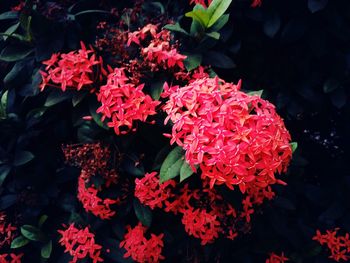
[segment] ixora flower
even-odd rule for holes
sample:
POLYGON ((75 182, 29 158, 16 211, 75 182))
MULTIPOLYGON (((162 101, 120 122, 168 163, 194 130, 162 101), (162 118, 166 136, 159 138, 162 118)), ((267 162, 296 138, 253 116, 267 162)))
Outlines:
POLYGON ((322 245, 327 245, 328 248, 332 254, 328 257, 338 262, 342 260, 346 261, 350 259, 350 237, 349 232, 342 236, 338 234, 339 228, 335 228, 334 230, 327 230, 325 234, 322 234, 319 229, 318 231, 317 229, 316 234, 312 239, 318 242, 322 245))
POLYGON ((108 124, 109 127, 113 127, 116 134, 125 134, 134 129, 134 121, 139 120, 145 122, 148 116, 157 114, 156 113, 155 107, 161 103, 158 101, 153 101, 151 97, 145 94, 142 90, 144 86, 143 84, 136 86, 132 83, 129 82, 129 80, 125 74, 124 69, 115 67, 114 72, 108 75, 107 84, 101 87, 98 95, 98 99, 102 105, 97 109, 97 113, 102 113, 102 122, 106 118, 112 119, 108 124))
POLYGON ((95 235, 89 231, 88 227, 81 229, 76 228, 74 224, 70 224, 68 228, 65 226, 66 230, 57 230, 62 237, 59 241, 60 244, 65 247, 65 252, 67 252, 74 258, 69 262, 74 263, 80 259, 84 259, 89 256, 93 263, 102 262, 104 261, 100 256, 102 246, 95 243, 95 235))
POLYGON ((81 48, 77 51, 72 51, 66 54, 62 53, 53 54, 49 60, 43 61, 43 64, 46 65, 45 71, 40 71, 42 78, 42 82, 40 85, 41 92, 47 86, 52 86, 60 88, 63 92, 68 88, 73 88, 79 91, 85 86, 92 84, 94 81, 94 66, 99 64, 102 65, 102 61, 97 59, 92 49, 87 49, 85 45, 81 41, 81 48))
POLYGON ((9 222, 8 222, 6 214, 4 212, 0 212, 0 248, 4 247, 6 245, 10 245, 16 234, 15 233, 17 229, 18 228, 14 226, 9 222))
POLYGON ((152 233, 149 239, 146 238, 145 235, 147 229, 140 223, 132 229, 131 226, 127 226, 127 232, 124 237, 124 240, 120 243, 120 247, 124 247, 127 251, 123 257, 130 257, 137 262, 144 263, 153 263, 158 262, 165 258, 161 255, 163 246, 164 246, 163 241, 163 233, 157 236, 152 233))
POLYGON ((283 251, 281 254, 282 255, 278 255, 274 253, 271 253, 269 258, 268 259, 267 258, 265 263, 283 263, 289 260, 286 256, 285 258, 283 251))
POLYGON ((275 178, 275 174, 285 172, 291 159, 292 151, 290 144, 291 137, 282 120, 276 112, 274 105, 256 95, 249 95, 240 91, 241 82, 236 85, 225 82, 217 77, 198 79, 184 87, 164 85, 164 92, 162 96, 168 99, 163 109, 168 115, 165 120, 165 125, 170 119, 173 124, 170 144, 176 143, 184 149, 186 160, 195 171, 195 165, 200 165, 203 179, 209 179, 211 188, 214 184, 225 184, 232 189, 236 184, 244 194, 247 188, 255 187, 264 188, 271 184, 283 183, 275 178))
POLYGON ((22 258, 24 254, 23 253, 19 254, 12 253, 8 254, 0 254, 0 263, 20 263, 22 262, 21 259, 22 258))

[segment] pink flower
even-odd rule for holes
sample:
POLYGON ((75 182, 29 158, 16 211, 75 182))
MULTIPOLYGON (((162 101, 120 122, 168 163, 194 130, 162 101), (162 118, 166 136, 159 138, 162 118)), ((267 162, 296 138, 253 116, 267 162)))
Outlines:
POLYGON ((277 114, 273 105, 257 96, 251 96, 240 91, 240 83, 234 85, 217 78, 205 78, 194 81, 181 88, 177 86, 169 87, 165 84, 162 96, 169 98, 163 109, 168 115, 165 120, 166 124, 170 119, 173 124, 170 144, 176 143, 185 150, 186 161, 193 167, 199 165, 204 179, 209 179, 211 187, 215 184, 225 184, 232 189, 236 184, 240 189, 244 193, 248 187, 254 186, 264 188, 271 184, 280 182, 274 177, 276 173, 285 172, 290 161, 292 153, 290 145, 290 135, 284 125, 283 121, 277 114))
POLYGON ((134 122, 138 120, 145 122, 148 116, 157 114, 156 113, 155 107, 161 103, 158 101, 153 101, 151 97, 143 93, 143 85, 136 86, 128 81, 130 80, 126 76, 123 69, 115 68, 113 73, 109 74, 108 77, 107 84, 101 87, 98 95, 98 99, 102 105, 97 109, 97 113, 102 113, 102 121, 106 118, 112 119, 108 124, 109 127, 113 127, 116 134, 125 134, 134 129, 134 122))

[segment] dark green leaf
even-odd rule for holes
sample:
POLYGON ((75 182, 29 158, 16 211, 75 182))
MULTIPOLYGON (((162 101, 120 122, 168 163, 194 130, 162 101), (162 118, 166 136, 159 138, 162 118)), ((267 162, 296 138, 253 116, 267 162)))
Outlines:
POLYGON ((0 187, 1 187, 6 178, 11 171, 11 166, 4 164, 5 165, 1 165, 0 168, 0 187))
POLYGON ((187 55, 186 53, 187 57, 184 61, 184 64, 187 70, 187 71, 191 71, 191 70, 195 69, 200 66, 202 59, 202 55, 200 54, 191 54, 187 55))
POLYGON ((233 0, 213 0, 207 9, 209 14, 210 19, 207 25, 210 27, 214 25, 219 18, 223 15, 230 5, 232 1, 233 0))
POLYGON ((3 39, 6 40, 7 40, 7 38, 13 34, 18 28, 20 24, 18 23, 17 23, 13 25, 8 28, 4 33, 3 39))
POLYGON ((7 112, 7 106, 8 94, 8 90, 7 90, 2 94, 0 102, 0 118, 6 118, 7 112))
POLYGON ((214 25, 210 27, 210 30, 213 31, 218 31, 224 27, 227 23, 229 20, 229 14, 225 14, 223 15, 216 21, 214 25))
POLYGON ((41 216, 38 223, 39 228, 41 228, 44 223, 45 223, 48 218, 49 217, 45 214, 41 216))
POLYGON ((87 10, 79 12, 73 15, 75 16, 75 17, 86 14, 99 14, 97 13, 104 14, 111 14, 111 12, 103 10, 87 10))
POLYGON ((23 225, 20 230, 21 230, 22 235, 26 238, 33 241, 40 241, 44 242, 46 241, 46 237, 44 233, 38 228, 34 226, 30 225, 23 225))
POLYGON ((15 204, 17 200, 17 195, 15 194, 7 194, 9 195, 5 195, 0 198, 0 209, 2 210, 6 209, 11 206, 15 204))
POLYGON ((26 238, 22 236, 19 236, 15 238, 11 243, 11 249, 19 248, 24 246, 28 244, 29 242, 30 241, 26 238))
POLYGON ((75 94, 74 94, 72 98, 72 103, 73 107, 75 107, 86 97, 87 93, 84 93, 80 92, 75 94))
POLYGON ((323 9, 324 9, 328 2, 328 0, 308 0, 308 7, 312 14, 313 13, 317 12, 319 11, 323 9))
POLYGON ((13 165, 16 166, 20 166, 25 164, 29 162, 34 159, 35 156, 30 152, 28 151, 18 151, 17 153, 16 151, 15 157, 13 161, 13 165))
POLYGON ((279 15, 275 14, 269 16, 267 20, 264 22, 264 26, 263 29, 265 34, 270 37, 273 38, 279 30, 280 29, 281 23, 279 15))
POLYGON ((151 95, 154 100, 159 100, 160 96, 163 91, 164 82, 165 82, 164 80, 160 80, 158 81, 152 82, 151 87, 151 95))
POLYGON ((13 19, 17 19, 18 17, 18 12, 10 11, 6 12, 5 12, 1 14, 0 15, 0 20, 13 19))
POLYGON ((180 147, 176 147, 170 152, 164 161, 161 167, 160 172, 160 183, 162 183, 179 175, 182 164, 184 161, 184 152, 182 148, 180 147))
POLYGON ((8 74, 5 76, 4 80, 4 84, 7 85, 15 80, 18 76, 23 70, 26 66, 27 61, 19 61, 15 63, 15 64, 8 74))
POLYGON ((98 126, 106 130, 109 130, 109 128, 103 121, 102 123, 101 117, 102 119, 102 115, 101 113, 97 113, 96 111, 98 108, 98 107, 97 103, 90 103, 89 108, 90 113, 93 119, 98 126))
POLYGON ((323 88, 324 93, 329 93, 335 90, 341 86, 340 82, 338 80, 331 78, 329 79, 324 83, 323 88))
POLYGON ((44 245, 41 249, 41 257, 46 259, 50 258, 50 257, 52 250, 52 240, 49 241, 49 242, 44 245))
POLYGON ((135 213, 139 221, 144 225, 148 227, 150 227, 150 226, 152 222, 152 212, 150 208, 141 204, 139 200, 135 198, 133 204, 135 213))
POLYGON ((235 65, 232 59, 226 55, 220 52, 214 51, 210 51, 205 54, 206 65, 207 64, 211 65, 215 67, 227 69, 234 68, 235 66, 235 65))
POLYGON ((182 34, 188 35, 188 32, 182 28, 178 22, 174 24, 168 24, 164 26, 164 28, 174 32, 184 33, 182 34))
POLYGON ((30 47, 22 45, 12 45, 12 44, 5 47, 0 54, 0 60, 2 60, 8 62, 14 62, 23 59, 28 56, 34 51, 32 47, 30 47))
POLYGON ((50 107, 55 105, 66 100, 71 98, 72 96, 69 92, 65 91, 67 92, 58 91, 54 90, 55 91, 51 91, 51 92, 48 96, 45 102, 44 106, 46 107, 50 107))

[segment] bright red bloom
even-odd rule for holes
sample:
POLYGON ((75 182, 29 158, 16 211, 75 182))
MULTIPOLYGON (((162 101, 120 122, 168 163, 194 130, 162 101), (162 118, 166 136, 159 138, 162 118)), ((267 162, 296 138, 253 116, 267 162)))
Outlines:
POLYGON ((102 246, 95 243, 95 235, 89 231, 88 226, 84 229, 79 229, 74 226, 74 224, 70 224, 68 228, 65 226, 66 230, 58 230, 62 237, 59 241, 60 244, 65 247, 65 252, 69 252, 69 254, 74 258, 69 262, 74 263, 81 259, 85 259, 86 257, 90 257, 93 263, 102 262, 104 261, 100 256, 102 246))
POLYGON ((0 212, 0 248, 2 248, 5 244, 10 245, 16 234, 15 231, 18 229, 6 220, 6 215, 4 212, 0 212))
POLYGON ((190 4, 199 4, 206 8, 211 4, 212 0, 207 0, 209 1, 203 0, 190 0, 190 4))
POLYGON ((252 5, 251 3, 251 7, 253 7, 253 8, 261 6, 262 2, 262 0, 253 0, 252 5))
POLYGON ((101 87, 98 96, 98 100, 101 102, 102 106, 97 109, 97 113, 102 113, 102 121, 106 118, 112 119, 108 124, 109 127, 113 127, 117 135, 121 134, 125 134, 131 130, 133 130, 134 121, 139 120, 145 122, 148 116, 157 114, 155 108, 161 102, 157 101, 153 101, 149 95, 144 94, 142 90, 144 86, 143 84, 136 86, 128 81, 130 80, 126 76, 123 69, 115 68, 113 73, 109 74, 108 77, 107 84, 101 87))
POLYGON ((81 48, 77 51, 72 51, 66 54, 62 54, 58 53, 52 55, 50 59, 42 62, 46 66, 45 71, 40 71, 42 78, 42 82, 40 85, 40 89, 43 90, 47 85, 61 88, 63 92, 69 87, 79 90, 88 85, 92 84, 94 80, 94 66, 102 63, 96 57, 92 49, 87 49, 81 41, 81 48))
POLYGON ((162 234, 158 235, 158 236, 151 233, 151 237, 148 239, 144 236, 146 232, 146 228, 140 223, 133 228, 127 225, 127 232, 124 237, 124 240, 120 243, 120 247, 124 247, 127 251, 124 255, 125 258, 130 257, 137 262, 144 263, 153 263, 158 262, 165 258, 161 255, 164 244, 162 239, 164 235, 162 234))
POLYGON ((240 83, 234 85, 217 78, 198 79, 184 87, 173 86, 169 88, 165 84, 163 97, 169 97, 163 109, 168 115, 164 122, 171 120, 173 124, 170 144, 176 143, 186 151, 186 161, 193 167, 198 164, 202 171, 202 177, 210 180, 211 187, 215 184, 225 184, 232 189, 234 185, 238 185, 242 193, 249 187, 257 187, 264 188, 269 185, 280 182, 275 178, 275 173, 285 172, 291 159, 292 152, 290 144, 290 135, 284 125, 283 121, 277 114, 273 105, 257 96, 252 96, 239 91, 240 83))
POLYGON ((153 172, 151 173, 146 173, 142 179, 135 179, 135 196, 139 199, 141 203, 148 206, 152 209, 156 207, 162 208, 164 201, 173 196, 171 192, 171 187, 175 187, 175 181, 170 180, 162 184, 159 183, 159 179, 157 176, 157 172, 153 172))
POLYGON ((289 260, 286 256, 285 258, 283 251, 280 256, 274 253, 271 253, 269 258, 267 260, 266 258, 266 263, 283 263, 289 260))
MULTIPOLYGON (((77 194, 78 200, 82 202, 84 209, 88 212, 90 212, 96 216, 100 217, 102 219, 109 219, 113 216, 114 216, 116 212, 112 210, 110 206, 114 204, 118 204, 119 200, 118 199, 114 200, 109 198, 103 199, 101 199, 98 195, 98 190, 91 186, 90 187, 86 187, 86 182, 85 184, 84 176, 80 176, 78 182, 78 196, 77 194)), ((84 173, 84 171, 81 172, 84 173)))
POLYGON ((182 223, 184 224, 186 232, 191 235, 202 240, 200 244, 204 245, 208 243, 212 243, 218 237, 221 230, 220 223, 217 219, 217 215, 206 212, 208 211, 198 209, 194 210, 192 209, 188 209, 183 212, 182 223))
POLYGON ((16 255, 18 254, 11 253, 9 254, 0 254, 0 263, 21 263, 21 258, 22 258, 24 254, 23 253, 16 255))
POLYGON ((350 243, 349 232, 342 236, 338 234, 339 228, 335 228, 334 230, 327 230, 325 234, 321 234, 320 230, 316 230, 316 234, 313 238, 313 240, 317 241, 322 245, 327 245, 328 248, 332 254, 328 257, 338 262, 342 260, 346 261, 350 259, 350 243))

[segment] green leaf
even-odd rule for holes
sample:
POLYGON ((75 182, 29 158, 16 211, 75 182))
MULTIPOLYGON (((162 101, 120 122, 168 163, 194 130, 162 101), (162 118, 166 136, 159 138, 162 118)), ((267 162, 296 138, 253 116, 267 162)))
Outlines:
POLYGON ((217 40, 219 40, 220 36, 220 33, 216 32, 209 32, 211 33, 206 33, 206 35, 217 40))
POLYGON ((40 241, 45 242, 46 240, 47 239, 45 234, 38 228, 32 225, 23 225, 20 230, 21 230, 22 235, 26 238, 33 241, 40 241))
POLYGON ((180 172, 180 182, 184 181, 186 179, 191 176, 191 175, 195 173, 186 161, 184 161, 181 167, 180 172))
POLYGON ((216 21, 218 21, 222 15, 223 15, 230 5, 232 1, 233 0, 213 0, 212 2, 207 9, 209 14, 210 19, 207 25, 208 25, 208 28, 214 25, 216 21))
POLYGON ((71 98, 71 94, 70 93, 66 91, 66 92, 59 91, 53 90, 55 91, 51 91, 51 92, 46 99, 44 106, 46 107, 50 107, 55 105, 68 99, 71 98))
POLYGON ((20 24, 21 23, 17 23, 11 26, 4 32, 3 39, 6 40, 7 40, 7 38, 13 34, 18 28, 20 24))
POLYGON ((34 50, 32 47, 30 47, 22 45, 9 45, 5 47, 0 54, 0 60, 7 62, 14 62, 23 59, 31 54, 34 50))
POLYGON ((333 78, 330 78, 324 83, 323 88, 324 93, 329 93, 339 88, 340 86, 341 88, 341 83, 337 80, 333 78))
POLYGON ((188 72, 189 71, 190 71, 199 67, 202 61, 202 55, 200 54, 193 54, 187 55, 186 53, 187 58, 184 60, 184 64, 188 72))
POLYGON ((5 12, 1 14, 0 15, 0 20, 13 19, 17 19, 18 17, 18 12, 8 11, 9 12, 5 12))
POLYGON ((72 103, 73 107, 75 107, 86 97, 87 93, 77 92, 79 93, 74 94, 72 98, 72 103))
POLYGON ((52 240, 49 241, 49 242, 44 245, 41 249, 41 257, 46 259, 50 258, 50 257, 52 250, 52 240))
POLYGON ((1 165, 0 168, 0 188, 7 177, 8 175, 11 171, 11 166, 4 164, 5 165, 1 165))
POLYGON ((229 16, 231 15, 227 14, 225 14, 221 16, 210 28, 211 31, 218 31, 224 27, 227 23, 229 20, 229 16))
POLYGON ((152 222, 152 212, 150 208, 141 204, 139 200, 135 198, 133 202, 134 210, 137 217, 140 222, 144 225, 148 227, 150 227, 150 226, 152 222))
POLYGON ((248 95, 253 96, 257 96, 261 97, 264 91, 265 90, 256 90, 258 91, 253 91, 247 92, 248 95))
POLYGON ((10 71, 5 77, 4 80, 3 79, 5 85, 7 85, 15 80, 23 70, 26 67, 27 61, 19 61, 15 63, 15 64, 10 71))
POLYGON ((182 148, 180 147, 176 147, 170 152, 164 161, 161 167, 160 172, 160 183, 162 183, 179 175, 181 167, 184 161, 184 152, 182 148))
POLYGON ((45 213, 44 215, 41 216, 38 223, 38 227, 41 228, 43 224, 47 221, 48 217, 45 213))
POLYGON ((278 14, 274 14, 270 16, 269 16, 267 20, 264 23, 263 29, 265 34, 271 38, 273 38, 279 30, 281 25, 281 21, 279 16, 278 14))
POLYGON ((11 249, 14 249, 22 247, 28 244, 29 242, 30 241, 26 238, 22 236, 19 236, 15 238, 11 243, 11 249))
POLYGON ((192 11, 186 13, 185 15, 186 17, 190 17, 194 20, 199 22, 204 28, 207 28, 208 23, 210 18, 208 13, 207 11, 202 5, 198 4, 197 4, 192 11))
POLYGON ((233 68, 236 66, 232 59, 226 55, 220 52, 214 51, 210 51, 205 54, 206 63, 213 66, 220 68, 228 69, 233 68))
POLYGON ((297 142, 293 142, 291 143, 290 144, 292 149, 292 153, 294 153, 296 150, 298 146, 298 143, 297 142))
POLYGON ((20 166, 25 164, 29 162, 34 159, 35 156, 30 152, 28 151, 20 151, 16 152, 13 162, 13 165, 16 166, 20 166))
POLYGON ((102 14, 112 14, 108 11, 102 10, 87 10, 79 12, 73 15, 75 16, 75 17, 86 14, 95 14, 99 13, 102 14))
POLYGON ((179 23, 178 22, 174 24, 168 24, 163 27, 164 28, 171 31, 176 32, 182 33, 186 35, 189 35, 189 33, 181 27, 179 23))
POLYGON ((8 94, 8 90, 6 90, 3 94, 0 101, 0 118, 6 118, 7 114, 7 104, 8 94))
POLYGON ((102 114, 96 112, 96 111, 98 108, 98 107, 97 103, 90 103, 89 108, 90 113, 93 119, 98 126, 106 130, 109 130, 109 128, 103 121, 102 123, 101 117, 102 119, 102 114))
POLYGON ((159 100, 160 96, 163 91, 164 82, 166 81, 162 80, 157 80, 159 81, 152 82, 151 87, 151 95, 154 100, 159 100))
POLYGON ((190 33, 191 36, 196 38, 198 38, 196 37, 201 38, 204 33, 205 29, 205 27, 199 22, 195 20, 193 20, 191 24, 190 33))

